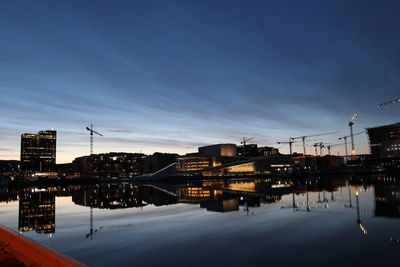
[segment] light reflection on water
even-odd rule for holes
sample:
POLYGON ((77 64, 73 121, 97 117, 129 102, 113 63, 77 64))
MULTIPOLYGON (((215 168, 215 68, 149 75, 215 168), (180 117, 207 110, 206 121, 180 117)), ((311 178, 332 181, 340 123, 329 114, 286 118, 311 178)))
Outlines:
POLYGON ((384 265, 397 263, 400 233, 400 187, 394 178, 373 177, 366 179, 323 179, 315 178, 301 181, 273 179, 215 181, 208 180, 177 183, 129 184, 104 184, 89 186, 56 187, 41 189, 28 188, 1 192, 0 213, 1 223, 83 262, 96 266, 119 265, 138 265, 149 266, 176 264, 184 266, 227 265, 239 266, 252 264, 289 265, 306 263, 313 266, 322 264, 330 266, 371 265, 384 265))

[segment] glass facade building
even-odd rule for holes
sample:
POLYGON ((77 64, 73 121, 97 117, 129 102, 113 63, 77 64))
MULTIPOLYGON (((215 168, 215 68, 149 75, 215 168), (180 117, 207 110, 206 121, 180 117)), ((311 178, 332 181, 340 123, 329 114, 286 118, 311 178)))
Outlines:
POLYGON ((36 134, 28 133, 23 133, 21 136, 21 154, 20 152, 21 169, 27 171, 48 171, 52 170, 55 166, 56 162, 56 131, 52 130, 48 130, 42 131, 36 134))

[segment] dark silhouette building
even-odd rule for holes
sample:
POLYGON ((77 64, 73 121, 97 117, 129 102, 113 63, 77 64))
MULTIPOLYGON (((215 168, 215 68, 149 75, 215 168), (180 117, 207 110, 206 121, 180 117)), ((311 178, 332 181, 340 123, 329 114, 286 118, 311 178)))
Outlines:
POLYGON ((21 149, 20 156, 21 170, 28 171, 49 171, 55 169, 56 159, 56 131, 52 130, 47 130, 45 131, 41 131, 37 134, 27 133, 23 133, 21 136, 21 149))
POLYGON ((387 125, 371 128, 366 129, 368 134, 370 146, 371 153, 371 157, 367 159, 366 164, 371 170, 378 171, 398 171, 400 168, 400 123, 387 125))
POLYGON ((6 173, 19 171, 20 166, 20 162, 17 160, 0 160, 0 173, 6 173))
POLYGON ((279 151, 277 148, 266 146, 260 147, 259 148, 257 144, 249 144, 245 145, 239 146, 237 148, 238 155, 241 156, 255 157, 260 156, 269 157, 276 156, 280 155, 279 151))
POLYGON ((153 173, 158 171, 176 162, 179 156, 178 154, 165 153, 161 153, 157 152, 152 155, 146 156, 143 160, 143 173, 153 173))
POLYGON ((371 152, 372 158, 377 158, 400 157, 400 123, 395 123, 397 124, 386 125, 378 127, 370 128, 366 129, 368 134, 371 152))

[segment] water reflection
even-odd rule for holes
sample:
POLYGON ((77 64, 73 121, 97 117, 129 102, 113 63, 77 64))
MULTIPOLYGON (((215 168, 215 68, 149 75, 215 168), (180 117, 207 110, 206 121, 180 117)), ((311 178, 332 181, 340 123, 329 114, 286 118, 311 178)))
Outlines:
POLYGON ((368 234, 367 230, 362 220, 363 215, 359 212, 374 212, 375 216, 379 217, 400 218, 400 186, 396 184, 396 179, 383 179, 379 178, 369 179, 362 178, 340 179, 322 179, 317 177, 305 180, 277 179, 203 180, 168 183, 134 184, 104 184, 61 187, 54 187, 42 189, 34 189, 30 188, 2 191, 0 195, 1 201, 6 202, 19 199, 18 229, 22 232, 33 231, 42 234, 52 234, 56 231, 55 218, 55 199, 59 196, 71 196, 74 204, 91 208, 88 214, 89 230, 86 234, 86 238, 90 238, 104 227, 94 225, 93 209, 114 209, 142 208, 149 205, 160 206, 182 203, 198 205, 202 209, 212 212, 245 212, 246 216, 259 215, 257 209, 263 205, 268 205, 282 200, 283 196, 288 195, 287 200, 281 208, 290 208, 294 211, 319 212, 329 209, 329 204, 338 201, 344 201, 342 208, 350 209, 355 211, 356 221, 364 235, 368 234), (364 190, 374 190, 374 200, 375 208, 371 210, 361 205, 359 199, 364 190), (335 193, 346 196, 348 190, 348 200, 344 199, 336 200, 335 193))
POLYGON ((142 207, 146 205, 143 199, 143 193, 142 186, 137 185, 103 184, 101 185, 96 185, 88 187, 81 187, 80 190, 72 191, 71 190, 72 200, 75 204, 85 206, 89 206, 94 208, 107 209, 121 209, 135 207, 142 207))
POLYGON ((32 190, 31 192, 21 192, 19 195, 19 213, 18 228, 20 232, 25 232, 34 230, 38 233, 43 234, 51 234, 55 232, 55 194, 51 192, 43 191, 32 190))
POLYGON ((375 190, 375 216, 389 217, 394 218, 400 218, 400 186, 395 184, 378 184, 374 186, 375 190))

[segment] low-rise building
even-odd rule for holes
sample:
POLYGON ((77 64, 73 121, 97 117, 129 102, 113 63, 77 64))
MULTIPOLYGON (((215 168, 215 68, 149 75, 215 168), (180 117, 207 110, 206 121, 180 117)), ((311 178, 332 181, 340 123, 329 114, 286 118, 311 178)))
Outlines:
POLYGON ((100 154, 94 154, 77 158, 72 162, 73 170, 82 174, 82 175, 93 176, 104 178, 121 177, 119 178, 139 176, 143 174, 143 159, 146 155, 139 153, 131 153, 113 152, 108 153, 100 154))
POLYGON ((210 157, 237 157, 237 146, 234 144, 216 144, 214 145, 204 146, 198 148, 198 152, 199 156, 210 157))
POLYGON ((143 173, 147 174, 154 173, 170 165, 171 164, 176 162, 179 156, 178 154, 166 153, 161 153, 157 152, 152 155, 147 156, 143 158, 143 173))

